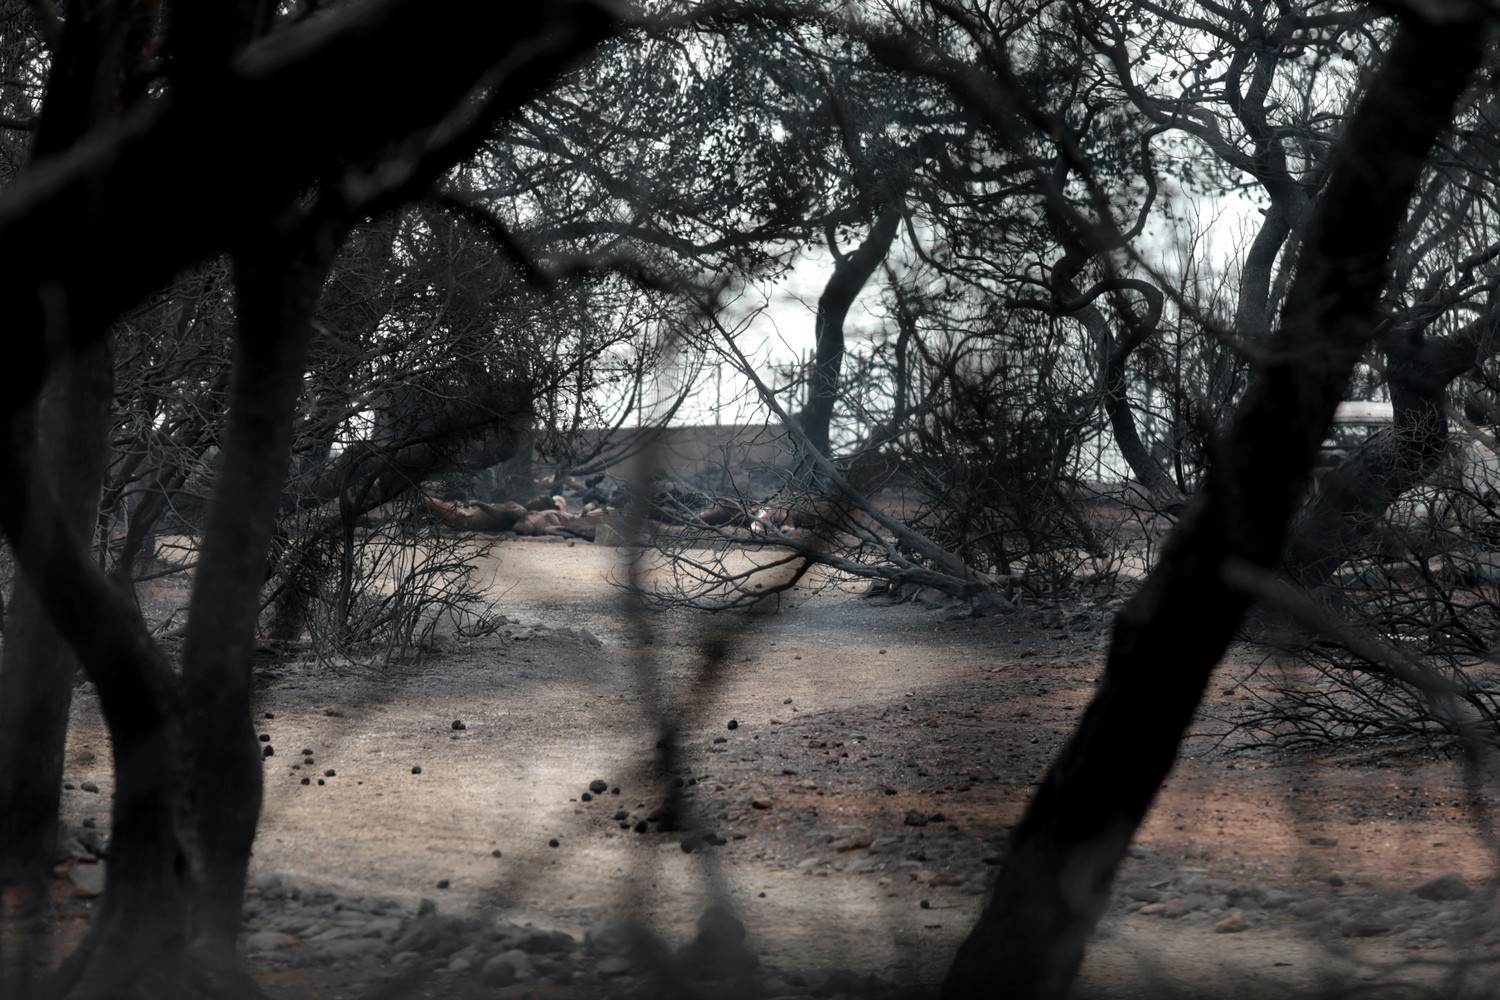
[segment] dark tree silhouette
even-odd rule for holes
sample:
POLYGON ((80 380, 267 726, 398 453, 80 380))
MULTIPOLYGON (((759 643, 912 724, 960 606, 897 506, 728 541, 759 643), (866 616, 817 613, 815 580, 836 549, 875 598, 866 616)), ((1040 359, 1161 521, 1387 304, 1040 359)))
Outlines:
POLYGON ((1268 572, 1276 564, 1288 524, 1333 412, 1371 335, 1392 249, 1433 145, 1448 123, 1483 49, 1482 21, 1466 18, 1435 25, 1414 17, 1402 23, 1338 145, 1326 188, 1316 205, 1279 324, 1257 361, 1256 376, 1226 434, 1205 489, 1170 540, 1155 571, 1117 618, 1102 686, 1016 827, 990 902, 953 963, 942 994, 949 998, 992 996, 1061 997, 1069 990, 1126 848, 1175 760, 1179 743, 1216 665, 1249 603, 1244 576, 1268 572))
MULTIPOLYGON (((0 522, 31 588, 94 682, 112 741, 117 784, 105 899, 88 935, 48 989, 70 997, 112 996, 129 987, 161 995, 238 992, 243 986, 234 961, 243 879, 258 810, 261 765, 248 710, 250 653, 268 540, 287 466, 292 410, 300 385, 316 295, 339 243, 353 221, 422 194, 445 169, 477 148, 494 126, 616 27, 615 15, 596 3, 566 3, 518 11, 480 3, 394 3, 364 3, 296 24, 271 27, 272 5, 176 6, 165 46, 168 74, 156 91, 142 89, 109 128, 89 120, 38 146, 37 159, 0 198, 0 256, 13 263, 0 281, 13 304, 14 364, 5 367, 5 427, 0 439, 0 522), (115 318, 178 270, 224 249, 233 255, 238 312, 230 424, 209 509, 179 685, 128 594, 107 579, 89 556, 85 532, 67 518, 40 452, 30 404, 58 352, 94 353, 115 318)), ((54 54, 54 81, 89 72, 97 60, 61 47, 54 54)), ((69 36, 83 40, 89 4, 68 9, 69 36)), ((107 92, 89 86, 87 106, 118 107, 107 92)))

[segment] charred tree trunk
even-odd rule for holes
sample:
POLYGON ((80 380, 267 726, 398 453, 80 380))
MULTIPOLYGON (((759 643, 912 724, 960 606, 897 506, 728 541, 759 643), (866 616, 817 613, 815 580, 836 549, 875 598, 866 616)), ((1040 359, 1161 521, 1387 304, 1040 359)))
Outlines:
POLYGON ((1325 583, 1341 564, 1366 549, 1379 533, 1381 518, 1399 496, 1423 482, 1441 462, 1448 442, 1447 418, 1440 393, 1422 392, 1398 382, 1392 382, 1394 427, 1364 443, 1322 479, 1318 493, 1299 511, 1286 547, 1285 562, 1289 575, 1302 586, 1313 587, 1325 583))
POLYGON ((237 326, 227 425, 193 588, 183 652, 183 688, 191 711, 186 721, 199 869, 194 901, 192 936, 200 973, 232 980, 236 974, 235 949, 241 921, 245 881, 262 799, 262 751, 251 720, 252 654, 267 550, 290 460, 294 415, 312 330, 312 311, 332 259, 333 235, 318 233, 312 253, 267 243, 235 253, 237 326))
MULTIPOLYGON (((57 839, 64 745, 77 660, 51 624, 34 590, 20 577, 7 604, 6 641, 0 671, 0 761, 27 761, 26 766, 0 766, 0 884, 26 884, 39 891, 52 866, 57 839)), ((112 385, 112 364, 107 342, 102 342, 55 372, 36 408, 37 435, 45 471, 59 485, 61 510, 71 529, 83 536, 94 523, 107 448, 112 385)))
POLYGON ((111 584, 90 557, 84 536, 68 521, 24 413, 9 418, 0 447, 0 522, 27 580, 61 636, 69 642, 95 686, 111 736, 116 792, 112 808, 110 855, 103 903, 83 941, 63 966, 45 995, 86 998, 110 996, 127 982, 143 983, 157 995, 179 995, 190 873, 184 818, 181 711, 175 677, 125 590, 111 584))
POLYGON ((1288 523, 1335 407, 1372 331, 1374 311, 1385 279, 1385 263, 1426 160, 1481 54, 1485 34, 1478 23, 1439 26, 1403 23, 1347 128, 1299 259, 1280 325, 1210 471, 1206 488, 1169 541, 1155 571, 1117 619, 1101 688, 1015 829, 990 902, 956 958, 942 990, 944 998, 1061 997, 1068 992, 1125 850, 1169 770, 1211 674, 1250 602, 1234 575, 1268 570, 1278 558, 1288 523))
POLYGON ((1500 330, 1500 294, 1494 294, 1486 311, 1463 332, 1426 342, 1403 331, 1385 338, 1394 423, 1390 431, 1373 437, 1322 478, 1319 492, 1297 513, 1283 556, 1287 573, 1306 588, 1323 585, 1342 563, 1368 549, 1381 531, 1381 520, 1395 499, 1425 481, 1441 463, 1448 444, 1448 419, 1444 406, 1448 384, 1493 353, 1500 330))
MULTIPOLYGON (((5 644, 0 669, 0 886, 20 886, 32 912, 39 913, 47 903, 45 884, 55 858, 68 714, 77 661, 50 621, 36 591, 23 575, 17 579, 6 607, 5 644)), ((107 340, 58 363, 44 389, 11 423, 14 432, 39 445, 34 453, 43 473, 60 486, 60 514, 72 531, 86 536, 95 520, 107 449, 110 408, 113 399, 112 356, 107 340)), ((67 148, 97 120, 110 113, 123 64, 116 36, 119 26, 113 5, 81 2, 69 6, 31 156, 38 161, 67 148)), ((52 341, 60 341, 79 291, 58 284, 50 295, 52 341)), ((6 972, 0 971, 0 993, 9 994, 6 972)))
MULTIPOLYGON (((0 996, 31 996, 36 942, 44 935, 50 904, 47 883, 57 856, 65 750, 71 700, 79 660, 48 618, 42 599, 22 575, 16 580, 5 612, 8 618, 0 676, 0 886, 17 886, 30 941, 9 943, 6 959, 16 958, 14 967, 0 970, 0 996)), ((70 529, 82 537, 94 522, 107 449, 112 383, 111 353, 104 341, 55 370, 45 393, 23 421, 41 425, 28 433, 42 442, 38 459, 61 490, 59 513, 70 529)))
POLYGON ((819 299, 815 325, 815 352, 809 404, 803 422, 808 444, 826 457, 829 452, 832 419, 840 385, 845 346, 844 327, 848 312, 860 292, 887 255, 903 216, 903 207, 900 192, 892 192, 880 211, 867 237, 857 250, 847 255, 838 255, 831 237, 828 243, 837 256, 834 271, 819 299))

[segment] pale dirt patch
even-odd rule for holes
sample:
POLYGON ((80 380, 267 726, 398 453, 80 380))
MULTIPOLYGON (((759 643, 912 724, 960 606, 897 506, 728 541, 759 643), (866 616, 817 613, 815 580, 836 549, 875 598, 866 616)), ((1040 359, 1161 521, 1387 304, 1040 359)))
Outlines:
MULTIPOLYGON (((920 992, 934 984, 977 914, 1006 830, 1086 705, 1101 669, 1112 600, 1074 599, 980 620, 917 605, 883 606, 857 597, 854 584, 792 592, 775 615, 633 617, 606 579, 623 575, 616 550, 582 543, 513 541, 494 545, 478 560, 510 625, 496 635, 451 642, 419 668, 332 673, 309 662, 263 661, 259 711, 273 747, 254 871, 326 885, 340 893, 435 899, 441 909, 580 933, 605 913, 636 913, 679 942, 711 899, 730 900, 764 963, 780 969, 850 968, 920 992), (673 778, 690 779, 685 827, 716 831, 727 843, 684 854, 682 833, 632 829, 664 800, 673 778), (663 772, 656 744, 664 724, 675 730, 681 755, 663 772), (621 789, 581 801, 594 777, 621 789)), ((1497 948, 1487 900, 1494 856, 1477 829, 1458 768, 1425 755, 1349 754, 1291 758, 1237 753, 1203 738, 1192 743, 1139 837, 1079 984, 1082 995, 1270 997, 1407 980, 1432 984, 1434 996, 1463 995, 1470 984, 1442 980, 1454 959, 1486 960, 1497 948), (1422 902, 1409 892, 1425 878, 1459 871, 1477 893, 1461 905, 1422 902)), ((106 820, 110 781, 107 747, 91 697, 76 702, 66 778, 100 789, 65 793, 68 820, 106 820)), ((365 967, 339 977, 317 970, 267 973, 269 987, 287 997, 348 995, 383 972, 365 967)), ((1207 714, 1232 718, 1242 697, 1213 685, 1207 714)))

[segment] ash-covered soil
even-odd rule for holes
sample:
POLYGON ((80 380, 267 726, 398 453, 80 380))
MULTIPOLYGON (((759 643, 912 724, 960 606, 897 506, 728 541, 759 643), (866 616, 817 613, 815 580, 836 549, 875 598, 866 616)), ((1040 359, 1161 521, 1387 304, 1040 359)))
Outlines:
MULTIPOLYGON (((542 540, 495 544, 481 558, 497 603, 482 635, 448 628, 421 665, 370 668, 267 653, 258 668, 267 789, 243 938, 248 964, 271 997, 666 996, 932 996, 955 947, 976 918, 1010 826, 1087 703, 1101 671, 1116 594, 1027 599, 1017 611, 976 619, 955 608, 881 604, 838 582, 792 594, 775 615, 635 614, 605 580, 620 571, 613 548, 542 540)), ((1492 886, 1496 842, 1482 827, 1497 785, 1484 774, 1468 786, 1459 766, 1426 749, 1377 746, 1294 756, 1253 749, 1230 726, 1247 711, 1255 680, 1247 654, 1223 667, 1193 739, 1133 849, 1081 976, 1080 996, 1282 997, 1392 988, 1392 995, 1490 995, 1500 927, 1492 886)), ((99 890, 111 788, 107 740, 87 686, 77 699, 69 748, 60 937, 80 927, 99 890)))

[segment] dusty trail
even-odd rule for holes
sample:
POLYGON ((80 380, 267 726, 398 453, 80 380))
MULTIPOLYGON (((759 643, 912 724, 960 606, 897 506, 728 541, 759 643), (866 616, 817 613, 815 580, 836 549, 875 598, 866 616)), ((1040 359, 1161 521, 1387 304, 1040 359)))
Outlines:
MULTIPOLYGON (((779 615, 728 618, 682 613, 641 622, 623 614, 604 578, 619 567, 612 549, 582 544, 515 542, 494 546, 482 560, 508 624, 496 635, 451 639, 422 668, 336 674, 299 662, 263 664, 260 712, 273 749, 254 873, 352 896, 390 896, 409 910, 428 897, 443 911, 581 933, 607 914, 636 913, 679 943, 714 898, 730 900, 763 963, 778 969, 848 968, 913 987, 934 983, 977 912, 1005 831, 1088 699, 1101 662, 1110 608, 1079 601, 979 620, 919 606, 879 606, 839 587, 793 598, 779 615), (659 820, 675 778, 683 782, 682 830, 659 820), (665 720, 676 732, 680 755, 666 772, 656 742, 665 720), (705 673, 705 648, 723 642, 722 667, 705 673), (610 789, 583 800, 595 777, 610 789)), ((1438 971, 1404 967, 1411 958, 1487 957, 1500 938, 1484 885, 1492 858, 1470 822, 1455 767, 1422 759, 1386 768, 1339 759, 1283 761, 1194 746, 1168 784, 1139 839, 1083 976, 1085 995, 1159 996, 1167 985, 1192 995, 1279 996, 1390 976, 1434 982, 1438 971), (1468 899, 1429 901, 1411 891, 1425 880, 1454 871, 1474 890, 1468 899)), ((98 784, 99 793, 67 792, 69 820, 107 820, 108 754, 90 697, 76 705, 67 779, 98 784)), ((379 978, 391 956, 371 950, 351 966, 364 979, 379 978)), ((1233 713, 1237 696, 1215 690, 1213 712, 1233 713)), ((253 953, 274 969, 289 943, 253 953)))

